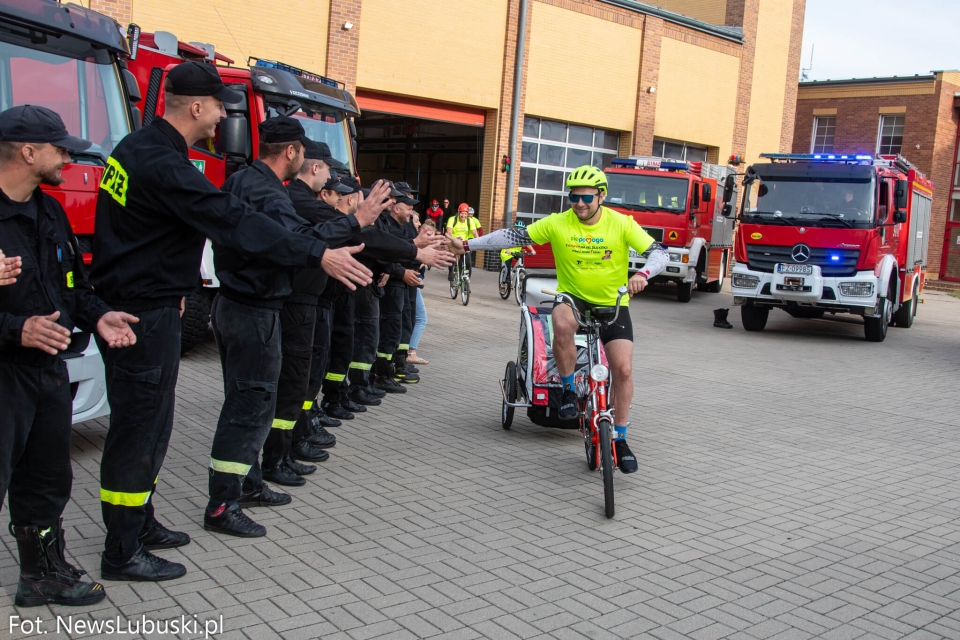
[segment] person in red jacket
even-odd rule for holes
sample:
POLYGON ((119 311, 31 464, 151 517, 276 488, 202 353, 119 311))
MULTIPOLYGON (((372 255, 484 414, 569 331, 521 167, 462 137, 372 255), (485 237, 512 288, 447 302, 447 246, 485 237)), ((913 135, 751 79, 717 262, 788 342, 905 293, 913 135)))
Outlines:
POLYGON ((426 213, 428 219, 433 220, 438 230, 440 227, 444 211, 439 205, 439 203, 436 199, 432 199, 427 208, 426 213))

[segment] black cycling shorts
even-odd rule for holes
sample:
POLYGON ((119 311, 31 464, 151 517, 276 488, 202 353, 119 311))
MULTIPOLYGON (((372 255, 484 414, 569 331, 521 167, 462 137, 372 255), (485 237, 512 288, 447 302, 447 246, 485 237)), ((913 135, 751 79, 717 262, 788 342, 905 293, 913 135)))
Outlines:
MULTIPOLYGON (((615 323, 609 325, 602 330, 600 337, 602 343, 606 344, 612 341, 623 339, 633 342, 633 328, 628 305, 622 304, 619 314, 615 323)), ((592 304, 572 294, 567 293, 574 301, 578 311, 583 315, 587 309, 605 306, 592 304)), ((554 302, 554 308, 558 304, 566 304, 554 302)))

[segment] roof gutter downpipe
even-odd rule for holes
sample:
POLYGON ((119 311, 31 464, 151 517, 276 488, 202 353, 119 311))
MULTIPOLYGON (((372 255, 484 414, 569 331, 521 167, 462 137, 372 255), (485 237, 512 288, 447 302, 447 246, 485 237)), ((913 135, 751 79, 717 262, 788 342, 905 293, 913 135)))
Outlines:
POLYGON ((525 44, 528 7, 528 0, 520 0, 518 33, 514 74, 514 82, 512 103, 511 126, 509 140, 508 154, 511 159, 510 166, 507 176, 507 182, 505 203, 504 228, 511 227, 513 214, 512 208, 515 186, 517 164, 515 156, 517 145, 519 122, 519 115, 523 78, 523 64, 525 53, 525 44))

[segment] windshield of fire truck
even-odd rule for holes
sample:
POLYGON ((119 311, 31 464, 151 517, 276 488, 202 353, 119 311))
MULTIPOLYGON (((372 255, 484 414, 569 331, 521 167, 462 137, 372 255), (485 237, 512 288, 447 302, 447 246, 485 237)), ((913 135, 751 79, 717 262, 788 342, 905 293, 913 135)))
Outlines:
MULTIPOLYGON (((750 186, 746 208, 742 214, 747 217, 760 218, 771 215, 807 226, 837 226, 839 220, 846 226, 868 227, 872 225, 874 210, 874 186, 871 180, 854 181, 804 177, 775 176, 777 178, 764 180, 759 177, 750 186)), ((750 221, 760 223, 760 219, 750 221)))
MULTIPOLYGON (((129 114, 118 71, 111 55, 108 51, 83 47, 88 52, 93 51, 92 57, 81 59, 69 56, 68 42, 38 45, 16 35, 0 31, 0 110, 26 104, 44 106, 58 113, 63 120, 70 134, 91 141, 94 145, 86 152, 74 156, 75 161, 102 163, 96 156, 108 157, 115 146, 130 130, 129 114)), ((46 38, 50 43, 58 39, 46 38)))
POLYGON ((657 211, 665 211, 678 214, 686 212, 689 181, 687 177, 680 175, 676 177, 628 173, 607 173, 608 185, 608 193, 604 203, 612 206, 638 210, 657 211))
MULTIPOLYGON (((344 163, 349 169, 352 174, 356 174, 353 164, 353 149, 349 125, 344 113, 329 107, 313 106, 301 103, 304 107, 291 115, 299 118, 308 138, 316 142, 323 142, 327 144, 334 158, 344 163)), ((267 117, 276 117, 279 113, 273 108, 267 108, 267 117)))

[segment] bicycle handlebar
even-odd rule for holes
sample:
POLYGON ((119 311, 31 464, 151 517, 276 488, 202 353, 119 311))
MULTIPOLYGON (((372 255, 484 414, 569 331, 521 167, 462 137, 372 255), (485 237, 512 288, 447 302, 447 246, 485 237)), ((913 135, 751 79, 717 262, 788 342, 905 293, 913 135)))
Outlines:
MULTIPOLYGON (((574 303, 573 299, 570 295, 546 288, 542 288, 541 293, 555 298, 558 302, 562 302, 568 305, 573 312, 574 317, 580 327, 588 329, 590 325, 586 322, 574 303)), ((621 306, 621 302, 623 297, 628 294, 628 289, 625 285, 618 288, 618 295, 615 314, 608 324, 614 324, 618 318, 621 306)))

